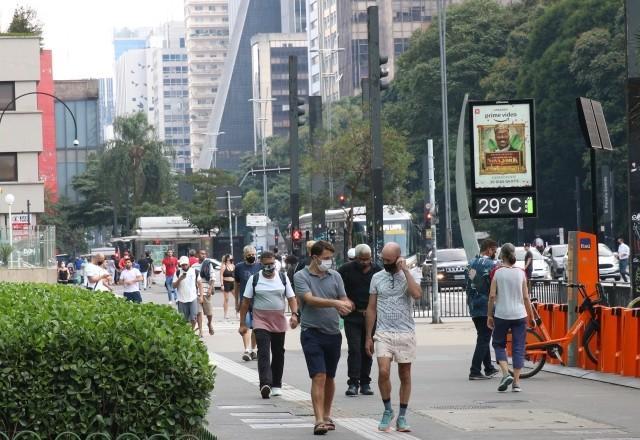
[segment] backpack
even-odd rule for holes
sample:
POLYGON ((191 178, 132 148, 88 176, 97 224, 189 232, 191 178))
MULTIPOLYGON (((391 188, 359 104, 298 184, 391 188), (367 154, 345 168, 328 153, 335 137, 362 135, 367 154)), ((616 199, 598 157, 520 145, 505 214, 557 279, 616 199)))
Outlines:
POLYGON ((477 257, 471 260, 466 272, 467 288, 467 296, 473 296, 478 294, 488 296, 491 283, 491 272, 495 265, 494 261, 488 258, 477 257))
MULTIPOLYGON (((261 271, 258 272, 252 276, 252 280, 253 296, 255 299, 256 290, 255 290, 259 280, 259 275, 261 271)), ((282 283, 285 288, 285 290, 283 296, 286 296, 286 281, 285 277, 286 275, 282 272, 278 272, 278 274, 282 283)))
POLYGON ((212 265, 211 261, 207 258, 202 262, 200 270, 200 275, 205 281, 209 282, 211 279, 211 265, 212 265))

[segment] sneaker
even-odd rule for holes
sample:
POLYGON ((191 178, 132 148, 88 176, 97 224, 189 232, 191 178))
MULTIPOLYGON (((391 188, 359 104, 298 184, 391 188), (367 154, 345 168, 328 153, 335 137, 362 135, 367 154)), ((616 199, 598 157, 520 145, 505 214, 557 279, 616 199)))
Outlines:
POLYGON ((348 386, 348 388, 345 393, 346 396, 357 396, 358 392, 358 386, 352 384, 348 386))
POLYGON ((488 376, 486 376, 481 373, 472 373, 470 374, 469 375, 469 380, 486 380, 491 378, 488 376))
POLYGON ((282 392, 281 388, 277 387, 273 387, 272 389, 271 387, 271 396, 282 396, 282 392))
POLYGON ((385 410, 382 417, 377 430, 387 432, 390 430, 390 426, 392 421, 394 417, 394 412, 391 410, 385 410))
POLYGON ((411 429, 406 420, 406 416, 398 416, 396 423, 396 431, 401 432, 411 432, 411 429))
POLYGON ((512 392, 521 392, 522 390, 519 384, 513 383, 512 388, 512 392))
POLYGON ((257 357, 257 352, 253 351, 251 351, 250 354, 250 360, 257 360, 258 356, 257 357))
POLYGON ((500 370, 495 368, 491 370, 485 370, 485 376, 489 377, 487 378, 492 378, 494 377, 500 373, 500 370))
POLYGON ((362 384, 360 387, 360 394, 365 395, 374 395, 374 393, 369 384, 362 384))
POLYGON ((268 385, 264 385, 260 388, 260 392, 263 399, 268 399, 270 398, 271 390, 270 386, 268 385))
POLYGON ((509 386, 513 383, 513 377, 509 375, 507 375, 502 378, 498 387, 498 392, 502 392, 506 391, 509 386))
POLYGON ((169 302, 169 305, 174 305, 174 303, 171 299, 169 302))
POLYGON ((251 361, 251 356, 250 352, 246 351, 242 356, 242 360, 246 362, 251 361))

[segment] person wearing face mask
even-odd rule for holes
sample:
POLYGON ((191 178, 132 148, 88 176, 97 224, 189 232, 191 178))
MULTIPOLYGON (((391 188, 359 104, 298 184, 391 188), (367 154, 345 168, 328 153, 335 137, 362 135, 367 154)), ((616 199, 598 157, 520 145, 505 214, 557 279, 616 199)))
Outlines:
POLYGON ((285 334, 287 327, 296 328, 299 322, 298 307, 290 282, 284 274, 278 271, 274 252, 263 252, 260 258, 262 270, 251 276, 246 285, 240 312, 240 322, 239 333, 244 336, 248 331, 245 319, 250 307, 253 303, 253 333, 257 341, 258 355, 259 388, 262 397, 266 399, 272 396, 281 396, 282 379, 284 364, 284 352, 285 334), (288 323, 284 314, 285 306, 285 297, 293 314, 288 323))
POLYGON ((371 261, 371 248, 365 244, 359 244, 354 249, 353 260, 341 266, 338 270, 342 278, 348 298, 355 304, 355 310, 348 315, 344 317, 344 328, 348 346, 348 388, 344 394, 348 396, 357 396, 359 391, 361 395, 374 395, 370 385, 371 381, 370 375, 372 363, 372 357, 367 354, 365 349, 366 333, 365 314, 369 299, 369 290, 372 276, 382 269, 371 261))
MULTIPOLYGON (((256 259, 256 251, 255 247, 248 245, 243 248, 244 261, 237 264, 234 269, 235 291, 234 295, 238 298, 238 302, 236 306, 236 310, 238 313, 243 300, 243 296, 248 280, 263 267, 256 259)), ((255 334, 252 332, 246 332, 242 335, 244 350, 242 358, 245 362, 257 359, 255 334)), ((252 309, 250 305, 246 317, 246 326, 252 330, 252 309)))
POLYGON ((316 242, 310 249, 310 265, 294 274, 295 291, 300 307, 301 343, 307 365, 309 375, 312 380, 311 391, 312 402, 315 418, 314 434, 322 435, 336 427, 331 418, 331 408, 335 390, 335 376, 341 352, 342 337, 339 326, 340 315, 345 316, 353 311, 355 305, 347 296, 341 276, 337 271, 330 269, 333 265, 334 249, 330 243, 322 240, 316 242))
POLYGON ((124 257, 125 263, 124 268, 121 273, 118 283, 124 285, 124 296, 127 301, 131 301, 137 303, 141 303, 142 301, 139 284, 143 280, 143 276, 139 269, 133 267, 132 259, 127 256, 124 257))
POLYGON ((366 352, 373 357, 374 347, 378 363, 379 376, 378 381, 379 388, 384 407, 383 415, 378 427, 380 431, 389 431, 394 415, 391 403, 391 388, 390 373, 392 360, 397 361, 400 384, 400 408, 395 429, 400 432, 410 432, 410 428, 406 420, 406 413, 411 390, 411 364, 416 356, 416 348, 415 325, 412 312, 413 301, 421 298, 421 288, 409 271, 404 260, 401 256, 401 247, 394 242, 385 244, 381 253, 384 270, 373 275, 371 282, 369 302, 366 312, 366 352), (374 324, 376 327, 375 334, 372 339, 374 324))
POLYGON ((472 359, 469 376, 469 380, 483 380, 493 378, 500 371, 492 365, 489 343, 491 339, 491 331, 487 326, 487 307, 489 298, 490 280, 490 275, 496 264, 497 243, 491 239, 486 239, 481 243, 480 254, 470 261, 466 271, 466 284, 467 302, 472 319, 476 329, 477 335, 476 345, 472 359), (481 371, 483 364, 485 374, 481 371))

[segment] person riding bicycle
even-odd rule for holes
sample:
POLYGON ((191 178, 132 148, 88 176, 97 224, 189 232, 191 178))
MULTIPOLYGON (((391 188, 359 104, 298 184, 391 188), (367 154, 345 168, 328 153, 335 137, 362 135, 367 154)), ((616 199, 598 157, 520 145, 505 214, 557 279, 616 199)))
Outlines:
POLYGON ((497 243, 491 239, 486 239, 481 244, 480 253, 470 261, 465 274, 466 282, 467 304, 477 332, 476 345, 472 359, 469 376, 469 380, 481 380, 488 379, 496 375, 499 371, 492 363, 489 345, 491 338, 491 331, 487 326, 487 309, 489 296, 490 280, 489 275, 496 264, 495 257, 497 249, 497 243), (485 374, 482 374, 481 369, 484 363, 485 374))

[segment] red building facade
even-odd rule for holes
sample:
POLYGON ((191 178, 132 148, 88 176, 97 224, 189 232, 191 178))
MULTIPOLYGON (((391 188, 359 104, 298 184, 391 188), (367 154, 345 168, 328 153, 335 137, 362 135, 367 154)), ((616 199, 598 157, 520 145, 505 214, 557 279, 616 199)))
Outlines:
MULTIPOLYGON (((39 156, 39 172, 40 180, 44 182, 45 186, 45 191, 49 191, 55 201, 57 198, 57 166, 56 143, 55 120, 55 99, 45 95, 39 94, 37 97, 37 107, 42 112, 43 136, 43 149, 39 156)), ((54 94, 54 87, 52 67, 52 50, 41 50, 40 57, 40 67, 41 71, 40 80, 37 87, 37 91, 54 94)))

